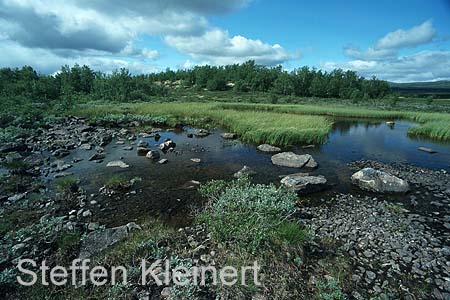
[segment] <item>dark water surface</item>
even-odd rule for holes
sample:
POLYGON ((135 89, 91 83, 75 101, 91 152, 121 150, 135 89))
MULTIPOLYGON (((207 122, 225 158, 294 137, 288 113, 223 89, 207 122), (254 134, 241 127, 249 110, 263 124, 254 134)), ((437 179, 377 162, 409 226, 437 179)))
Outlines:
MULTIPOLYGON (((279 183, 279 175, 299 172, 298 169, 274 166, 271 162, 271 154, 262 153, 257 150, 255 145, 244 144, 237 140, 229 141, 221 138, 219 129, 213 130, 211 135, 203 138, 188 138, 186 134, 195 132, 191 127, 184 130, 162 131, 159 143, 152 138, 138 138, 148 141, 151 149, 156 149, 158 144, 168 138, 177 143, 176 151, 172 153, 162 154, 161 158, 167 158, 169 162, 163 165, 136 154, 136 144, 131 152, 122 149, 131 142, 126 141, 124 145, 116 145, 114 141, 104 149, 108 155, 102 163, 89 162, 88 158, 95 151, 75 150, 66 160, 70 160, 76 157, 84 158, 82 162, 77 163, 69 170, 81 179, 81 186, 90 194, 96 194, 107 178, 117 174, 127 178, 142 177, 142 182, 137 185, 137 193, 124 197, 110 198, 104 197, 99 201, 103 213, 94 214, 101 223, 109 225, 119 225, 127 222, 157 215, 170 216, 170 220, 179 225, 189 221, 188 210, 199 204, 200 198, 195 190, 186 189, 187 182, 191 180, 202 182, 213 179, 231 179, 233 174, 246 165, 258 173, 254 177, 254 182, 267 183, 271 182, 279 183), (125 169, 106 167, 107 162, 122 159, 131 167, 125 169), (192 162, 190 158, 201 158, 201 163, 192 162)), ((319 164, 319 168, 313 171, 314 175, 324 175, 332 186, 331 192, 347 192, 356 190, 350 183, 351 170, 345 164, 360 159, 371 159, 386 163, 395 162, 403 162, 422 167, 450 170, 450 144, 416 139, 407 136, 407 130, 413 123, 400 121, 390 128, 384 121, 354 120, 337 120, 327 142, 320 146, 304 149, 300 146, 284 150, 300 154, 307 153, 311 154, 319 164), (437 150, 437 154, 430 154, 416 150, 422 146, 437 150)), ((326 195, 318 193, 318 197, 326 195)))

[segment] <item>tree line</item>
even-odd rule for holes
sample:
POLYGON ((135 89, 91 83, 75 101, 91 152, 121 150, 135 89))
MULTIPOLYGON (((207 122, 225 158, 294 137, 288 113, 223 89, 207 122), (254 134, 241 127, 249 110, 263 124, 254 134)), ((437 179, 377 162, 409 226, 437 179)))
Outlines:
POLYGON ((133 75, 126 69, 121 69, 108 74, 94 71, 88 66, 63 66, 60 71, 52 75, 39 74, 32 67, 26 66, 19 68, 0 68, 0 96, 3 103, 8 102, 17 104, 30 102, 39 103, 45 103, 53 100, 70 101, 96 100, 111 101, 149 101, 170 95, 172 87, 189 88, 196 90, 223 91, 230 90, 240 93, 260 92, 286 96, 331 98, 358 99, 368 99, 381 98, 391 93, 390 87, 387 82, 375 78, 367 79, 357 75, 355 71, 345 71, 338 69, 328 72, 312 68, 304 67, 289 72, 282 69, 281 66, 269 67, 258 65, 253 61, 249 61, 242 64, 236 64, 224 66, 197 66, 191 69, 179 70, 172 70, 168 69, 162 72, 138 75, 133 75))

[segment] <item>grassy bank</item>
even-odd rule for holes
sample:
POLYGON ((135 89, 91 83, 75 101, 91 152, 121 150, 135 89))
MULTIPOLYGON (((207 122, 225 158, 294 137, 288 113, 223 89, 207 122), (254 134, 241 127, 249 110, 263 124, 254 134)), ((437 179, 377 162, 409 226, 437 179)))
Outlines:
POLYGON ((128 114, 138 115, 159 116, 169 124, 174 124, 178 122, 184 122, 191 125, 200 126, 219 126, 241 135, 242 140, 253 143, 261 143, 265 142, 277 145, 287 145, 299 143, 321 143, 325 141, 333 123, 325 117, 316 117, 304 115, 296 115, 287 117, 283 114, 276 112, 252 111, 243 111, 230 109, 225 110, 220 106, 214 103, 137 103, 133 104, 107 105, 84 105, 71 112, 77 115, 85 116, 97 121, 102 118, 111 118, 111 115, 128 114))
POLYGON ((173 102, 171 103, 132 103, 113 105, 109 104, 93 105, 80 105, 70 113, 96 119, 118 116, 123 114, 142 115, 147 115, 154 118, 158 117, 170 124, 182 121, 188 124, 196 126, 204 126, 209 125, 220 126, 241 135, 243 140, 254 143, 260 143, 265 142, 278 145, 285 145, 307 143, 321 143, 325 141, 333 123, 328 117, 348 117, 410 120, 421 124, 413 127, 408 131, 411 135, 427 137, 446 141, 450 140, 450 114, 444 113, 434 113, 390 110, 378 110, 360 107, 342 106, 288 105, 228 103, 221 103, 173 102))
POLYGON ((383 110, 378 110, 359 107, 337 106, 324 106, 302 105, 282 105, 260 104, 252 104, 229 103, 219 105, 224 109, 228 109, 242 111, 260 111, 295 114, 306 115, 313 115, 339 117, 373 118, 386 119, 399 119, 408 120, 420 123, 420 125, 409 128, 409 134, 419 136, 427 137, 442 140, 450 140, 450 114, 444 113, 413 112, 409 111, 383 110))

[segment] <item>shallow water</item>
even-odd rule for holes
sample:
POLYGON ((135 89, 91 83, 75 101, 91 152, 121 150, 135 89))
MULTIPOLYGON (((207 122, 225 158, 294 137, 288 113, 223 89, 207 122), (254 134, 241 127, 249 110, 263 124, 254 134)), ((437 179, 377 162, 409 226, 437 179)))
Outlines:
MULTIPOLYGON (((108 177, 118 174, 130 179, 137 176, 143 179, 138 185, 136 194, 118 198, 105 198, 101 201, 102 213, 93 213, 99 222, 109 225, 119 225, 127 222, 157 215, 161 215, 178 225, 188 223, 190 219, 187 213, 192 207, 199 204, 200 198, 195 190, 186 189, 186 183, 191 180, 202 182, 213 179, 231 179, 233 174, 245 165, 257 172, 253 180, 260 183, 279 182, 279 175, 298 172, 297 169, 275 166, 270 162, 271 154, 262 153, 257 150, 255 145, 244 144, 237 140, 229 141, 221 138, 219 129, 213 130, 211 135, 203 138, 188 138, 187 134, 196 131, 190 127, 184 130, 162 131, 159 143, 152 138, 138 138, 149 142, 152 149, 157 149, 156 145, 168 138, 177 143, 176 151, 172 153, 162 154, 161 158, 167 158, 169 162, 163 165, 136 154, 136 144, 131 152, 122 149, 131 142, 127 141, 124 145, 116 145, 114 141, 105 148, 108 157, 101 163, 87 161, 94 151, 76 150, 64 160, 69 161, 76 157, 84 158, 83 162, 75 163, 69 171, 81 179, 81 186, 87 190, 88 195, 92 193, 98 194, 98 190, 108 177), (109 161, 121 159, 131 167, 125 169, 105 167, 109 161), (190 158, 201 158, 201 163, 192 162, 190 158)), ((409 122, 399 121, 392 127, 387 126, 384 121, 362 120, 337 120, 327 142, 319 147, 304 149, 300 146, 282 150, 312 154, 320 167, 311 173, 315 175, 323 174, 332 186, 331 192, 360 192, 350 184, 351 170, 345 165, 349 162, 361 159, 371 159, 386 163, 395 162, 404 162, 433 169, 450 169, 450 144, 415 139, 407 136, 407 129, 414 124, 409 122), (421 146, 435 149, 438 153, 430 154, 416 150, 421 146)), ((315 195, 321 197, 326 194, 315 195)))

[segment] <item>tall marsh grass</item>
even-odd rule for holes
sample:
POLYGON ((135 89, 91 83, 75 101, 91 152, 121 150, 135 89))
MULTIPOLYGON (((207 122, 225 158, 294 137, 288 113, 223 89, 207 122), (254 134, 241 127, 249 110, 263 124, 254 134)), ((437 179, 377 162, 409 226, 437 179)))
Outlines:
POLYGON ((267 143, 284 146, 300 143, 323 143, 327 138, 328 133, 332 126, 332 122, 325 117, 320 116, 294 115, 289 115, 276 112, 252 111, 242 111, 223 108, 214 103, 135 103, 133 104, 120 104, 116 106, 102 105, 79 106, 76 111, 72 111, 71 113, 88 117, 93 119, 110 114, 126 113, 135 115, 139 114, 153 116, 166 116, 168 124, 173 124, 181 121, 192 125, 201 126, 209 125, 220 126, 240 135, 243 140, 254 143, 267 143))
POLYGON ((389 120, 401 119, 419 122, 418 126, 412 126, 409 130, 409 134, 443 140, 450 140, 450 114, 444 113, 437 113, 385 110, 378 110, 360 107, 342 106, 286 105, 270 104, 183 102, 173 102, 169 103, 130 103, 114 105, 80 105, 71 113, 92 118, 97 118, 110 114, 148 115, 154 118, 163 116, 169 126, 181 121, 196 126, 203 126, 210 125, 223 127, 241 135, 242 139, 248 142, 257 143, 264 142, 281 146, 294 144, 309 143, 323 143, 332 127, 332 117, 376 118, 389 120))

